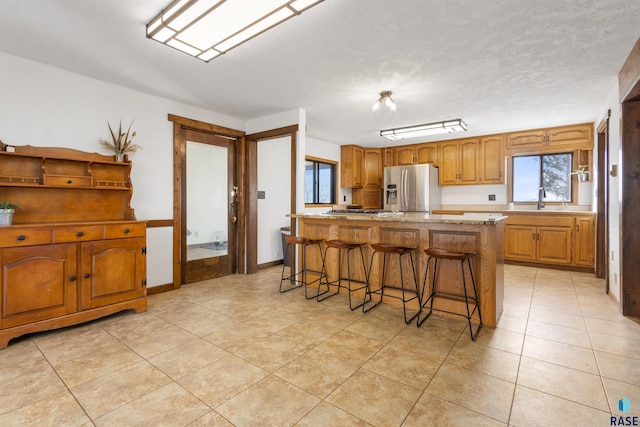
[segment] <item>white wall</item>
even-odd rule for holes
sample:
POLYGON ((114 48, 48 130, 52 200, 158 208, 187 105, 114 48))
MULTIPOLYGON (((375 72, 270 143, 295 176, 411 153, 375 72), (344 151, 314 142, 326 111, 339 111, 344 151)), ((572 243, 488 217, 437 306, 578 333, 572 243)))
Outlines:
POLYGON ((280 227, 290 226, 290 219, 285 216, 291 212, 291 167, 291 137, 287 137, 267 140, 258 143, 258 172, 257 183, 258 191, 265 191, 265 199, 258 199, 258 210, 257 263, 261 264, 283 259, 280 227))
MULTIPOLYGON (((236 129, 243 129, 243 122, 235 118, 129 89, 0 52, 0 138, 5 144, 71 148, 91 152, 102 152, 97 139, 108 137, 107 121, 116 127, 121 119, 124 126, 135 120, 132 127, 137 133, 134 142, 142 146, 143 150, 130 155, 133 165, 131 176, 134 188, 131 204, 139 220, 173 218, 173 127, 167 116, 172 114, 236 129)), ((148 287, 172 283, 172 234, 163 229, 150 229, 148 241, 148 287)))

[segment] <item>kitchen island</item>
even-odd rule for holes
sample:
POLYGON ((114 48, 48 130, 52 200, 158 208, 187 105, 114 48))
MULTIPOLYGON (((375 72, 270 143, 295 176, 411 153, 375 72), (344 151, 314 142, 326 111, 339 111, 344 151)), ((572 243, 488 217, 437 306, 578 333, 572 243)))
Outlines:
MULTIPOLYGON (((497 214, 433 215, 421 213, 378 212, 353 214, 347 213, 293 214, 289 216, 297 219, 298 235, 313 239, 336 239, 361 243, 383 243, 416 248, 413 253, 418 281, 419 292, 424 279, 427 258, 423 250, 430 247, 477 253, 472 260, 472 267, 478 293, 483 321, 486 326, 495 327, 502 312, 504 292, 504 221, 507 217, 497 214)), ((445 261, 438 264, 439 290, 459 294, 461 288, 459 263, 445 261)), ((373 264, 369 278, 371 289, 379 287, 382 264, 380 255, 373 264)), ((337 275, 337 254, 330 250, 326 263, 330 280, 337 275)), ((309 250, 307 264, 309 269, 320 269, 321 261, 314 251, 309 250)), ((464 305, 457 301, 438 300, 437 305, 462 312, 464 305)), ((397 262, 390 265, 391 270, 387 272, 387 280, 399 277, 397 262)), ((367 270, 372 250, 368 244, 364 250, 367 270)), ((367 278, 359 265, 354 273, 360 281, 367 278)), ((384 302, 402 304, 394 299, 385 299, 384 302)))

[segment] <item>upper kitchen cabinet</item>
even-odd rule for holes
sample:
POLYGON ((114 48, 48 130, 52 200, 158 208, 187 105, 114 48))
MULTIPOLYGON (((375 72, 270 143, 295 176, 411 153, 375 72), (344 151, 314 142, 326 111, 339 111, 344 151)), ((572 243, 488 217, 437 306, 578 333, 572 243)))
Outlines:
POLYGON ((593 123, 586 123, 574 125, 517 132, 506 134, 506 148, 511 152, 524 152, 556 147, 560 148, 564 147, 574 149, 593 147, 593 123))
POLYGON ((394 147, 395 160, 394 165, 428 164, 438 164, 438 143, 424 143, 422 144, 416 144, 394 147))
POLYGON ((410 165, 415 164, 416 157, 415 154, 415 150, 414 145, 407 145, 405 146, 399 146, 394 148, 395 161, 394 165, 410 165))
POLYGON ((438 164, 438 143, 426 143, 424 144, 419 144, 415 146, 416 163, 421 164, 438 164))
POLYGON ((478 166, 479 165, 480 143, 477 137, 472 139, 456 140, 441 142, 439 145, 439 182, 440 186, 455 185, 471 185, 478 184, 479 179, 478 166))
POLYGON ((377 148, 366 148, 363 150, 364 168, 363 187, 382 188, 383 182, 383 149, 377 148))
POLYGON ((340 186, 344 188, 362 188, 363 184, 363 164, 364 148, 354 145, 343 145, 341 148, 341 159, 340 178, 341 176, 340 186))
POLYGON ((503 136, 501 135, 493 135, 495 136, 480 137, 480 176, 479 180, 481 184, 504 184, 504 169, 505 163, 503 136))

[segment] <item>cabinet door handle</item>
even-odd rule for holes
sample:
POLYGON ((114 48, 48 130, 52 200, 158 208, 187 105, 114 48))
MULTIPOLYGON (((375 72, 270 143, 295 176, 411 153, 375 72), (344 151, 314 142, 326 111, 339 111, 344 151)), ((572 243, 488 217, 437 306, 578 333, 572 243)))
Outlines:
POLYGON ((125 230, 124 228, 124 233, 127 234, 131 231, 127 228, 125 230))
POLYGON ((81 237, 85 234, 81 231, 79 231, 75 234, 79 237, 81 237))
POLYGON ((69 280, 73 282, 74 281, 76 281, 76 276, 70 276, 69 280))
POLYGON ((535 240, 536 240, 536 234, 534 233, 532 233, 532 239, 535 240))
POLYGON ((86 279, 90 277, 90 274, 89 273, 85 273, 83 277, 86 279))
POLYGON ((578 231, 580 231, 580 227, 579 224, 576 224, 576 231, 580 232, 578 231))
POLYGON ((67 180, 67 184, 72 184, 72 180, 67 180))
POLYGON ((26 236, 22 235, 18 235, 17 238, 18 241, 24 241, 26 238, 26 236))

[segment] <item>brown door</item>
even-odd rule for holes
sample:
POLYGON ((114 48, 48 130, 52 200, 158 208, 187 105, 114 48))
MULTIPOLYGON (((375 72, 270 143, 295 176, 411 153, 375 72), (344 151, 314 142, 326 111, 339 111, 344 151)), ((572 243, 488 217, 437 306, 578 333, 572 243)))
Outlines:
POLYGON ((236 227, 237 221, 238 191, 235 179, 235 157, 236 139, 193 130, 183 130, 185 145, 184 167, 182 169, 183 196, 181 201, 182 225, 181 251, 182 269, 184 276, 183 283, 190 283, 234 273, 236 269, 236 227))

